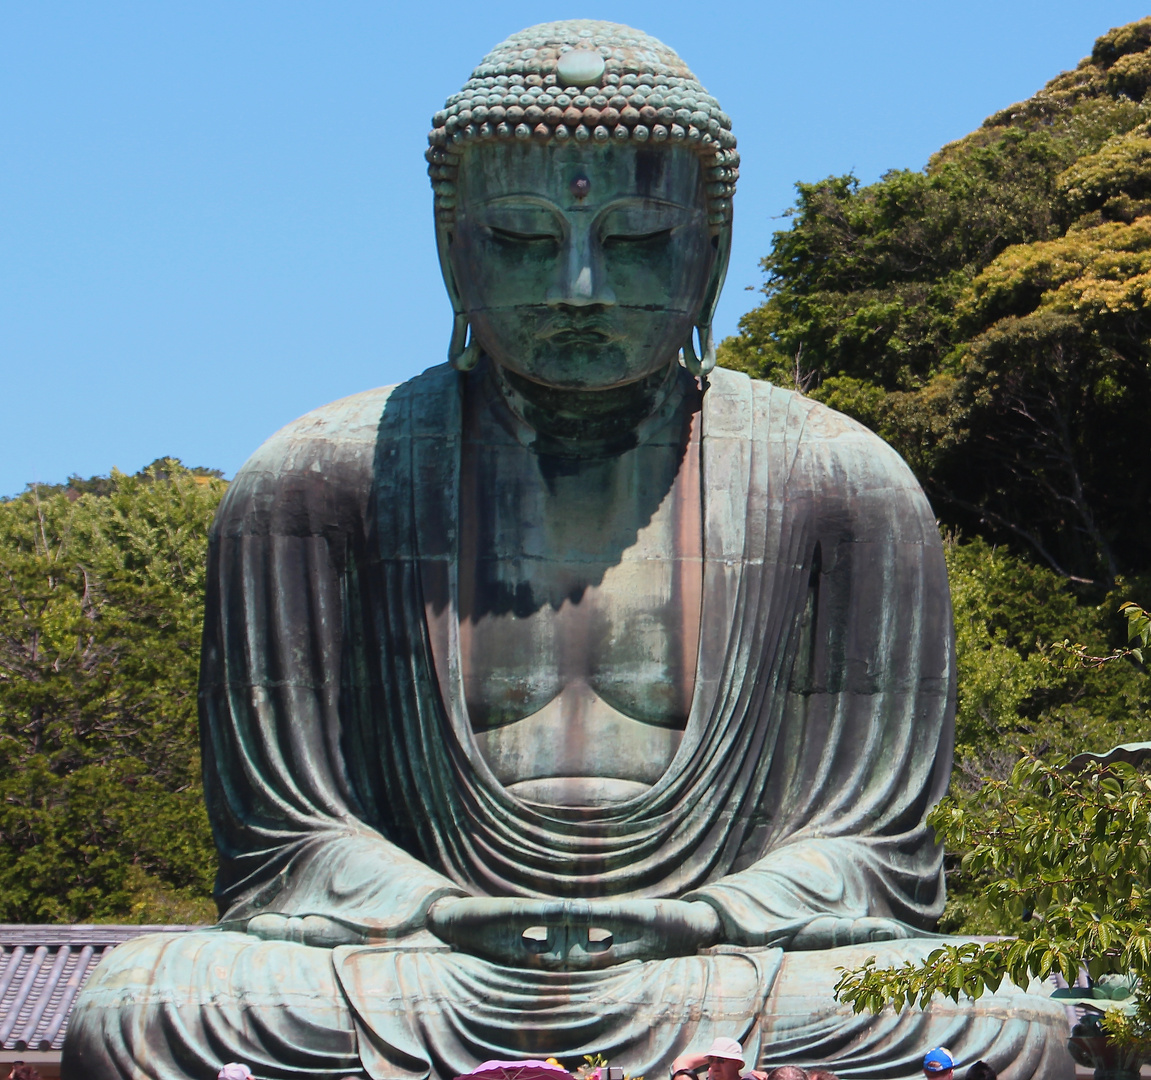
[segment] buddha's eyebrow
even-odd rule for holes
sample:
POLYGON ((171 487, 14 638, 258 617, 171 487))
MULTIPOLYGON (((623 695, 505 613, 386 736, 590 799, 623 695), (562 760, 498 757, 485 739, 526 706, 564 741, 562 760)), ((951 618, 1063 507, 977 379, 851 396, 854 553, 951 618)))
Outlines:
POLYGON ((521 208, 525 205, 558 213, 562 213, 561 207, 551 200, 536 193, 523 192, 525 193, 510 193, 476 201, 478 206, 498 208, 506 206, 510 207, 521 208))
POLYGON ((624 195, 605 203, 597 212, 602 213, 610 210, 622 208, 646 208, 660 210, 695 211, 700 208, 694 205, 683 203, 672 200, 639 195, 624 195))
MULTIPOLYGON (((565 208, 550 199, 535 192, 504 194, 476 201, 475 205, 482 208, 501 208, 505 207, 521 209, 527 207, 541 209, 562 215, 567 212, 565 208)), ((639 208, 693 212, 699 209, 696 205, 635 194, 627 194, 611 200, 599 206, 593 206, 597 216, 605 212, 616 209, 639 208)))

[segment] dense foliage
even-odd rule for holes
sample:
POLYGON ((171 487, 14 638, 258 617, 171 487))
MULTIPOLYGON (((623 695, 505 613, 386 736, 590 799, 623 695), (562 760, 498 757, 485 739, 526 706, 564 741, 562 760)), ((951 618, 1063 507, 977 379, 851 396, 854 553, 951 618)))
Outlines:
MULTIPOLYGON (((1052 761, 1065 760, 1083 751, 1104 750, 1121 743, 1146 738, 1151 728, 1151 680, 1141 662, 1125 658, 1100 666, 1065 662, 1059 649, 1065 642, 1087 655, 1102 656, 1126 641, 1127 621, 1116 613, 1123 596, 1118 592, 1084 603, 1074 584, 1052 571, 977 538, 965 543, 947 542, 946 550, 956 627, 958 687, 955 766, 951 789, 952 804, 965 812, 980 814, 987 798, 984 782, 1005 782, 1023 752, 1052 761)), ((1021 929, 1017 911, 1001 904, 965 858, 967 849, 954 834, 947 839, 949 879, 948 906, 940 928, 951 933, 1012 933, 1021 929)))
MULTIPOLYGON (((897 446, 923 483, 945 530, 957 633, 959 689, 954 807, 978 814, 984 779, 1006 782, 1022 751, 1054 761, 1147 736, 1151 711, 1151 679, 1135 658, 1092 670, 1060 662, 1054 650, 1065 640, 1101 656, 1125 640, 1122 600, 1146 601, 1151 579, 1151 490, 1142 452, 1143 419, 1151 409, 1151 96, 1151 18, 1106 33, 1076 70, 1058 76, 1032 98, 990 117, 978 131, 936 153, 923 171, 898 170, 867 186, 848 175, 798 185, 798 199, 764 263, 766 300, 741 321, 741 332, 721 345, 720 362, 804 392, 856 417, 897 446)), ((943 930, 1010 933, 1020 930, 1019 912, 1000 903, 967 861, 967 841, 951 835, 949 903, 943 930)))
POLYGON ((215 918, 210 896, 216 862, 202 797, 196 719, 196 690, 208 525, 225 486, 218 473, 188 469, 165 459, 140 473, 36 488, 0 503, 0 921, 60 921, 197 922, 215 918))
POLYGON ((1077 768, 1057 768, 1028 755, 1017 763, 1008 779, 987 783, 980 803, 966 806, 947 798, 928 817, 945 843, 965 851, 964 872, 980 881, 992 904, 1015 919, 1013 936, 990 941, 940 945, 921 963, 881 969, 871 960, 860 969, 842 974, 836 994, 859 1010, 878 1011, 886 1005, 925 1007, 936 994, 977 998, 1009 979, 1022 987, 1055 971, 1073 987, 1083 970, 1094 983, 1091 988, 1060 992, 1099 1012, 1107 1035, 1145 1050, 1151 1049, 1151 891, 1147 890, 1151 861, 1151 776, 1121 760, 1076 762, 1077 768))
POLYGON ((766 300, 741 321, 741 333, 721 345, 720 362, 806 391, 861 420, 893 443, 917 472, 945 526, 1010 544, 1064 576, 1110 587, 1118 577, 1151 571, 1151 479, 1138 450, 1142 425, 1151 405, 1151 133, 1151 18, 1105 34, 1075 71, 1062 74, 1029 100, 990 117, 978 131, 936 153, 924 171, 894 171, 866 187, 849 175, 799 185, 790 229, 779 232, 764 263, 766 300))
MULTIPOLYGON (((1108 1035, 1151 1050, 1151 910, 1148 893, 1151 778, 1121 762, 1067 770, 1071 756, 1147 737, 1151 698, 1145 650, 1126 648, 1122 600, 1145 600, 1151 580, 1151 489, 1141 450, 1143 425, 1151 400, 1151 20, 1106 33, 1076 70, 1059 76, 1031 99, 990 117, 980 130, 936 153, 924 171, 894 171, 866 187, 850 175, 799 186, 790 229, 779 232, 764 263, 766 299, 721 347, 720 362, 798 389, 854 416, 896 445, 925 485, 945 531, 957 635, 958 697, 956 766, 950 795, 928 818, 948 851, 949 900, 942 931, 1011 935, 998 941, 942 946, 921 964, 846 972, 837 991, 859 1010, 927 1004, 934 994, 979 996, 1009 977, 1020 984, 1055 970, 1074 982, 1083 968, 1096 983, 1078 993, 1102 1012, 1108 1035)), ((1146 646, 1151 624, 1141 609, 1128 607, 1129 624, 1146 646)))

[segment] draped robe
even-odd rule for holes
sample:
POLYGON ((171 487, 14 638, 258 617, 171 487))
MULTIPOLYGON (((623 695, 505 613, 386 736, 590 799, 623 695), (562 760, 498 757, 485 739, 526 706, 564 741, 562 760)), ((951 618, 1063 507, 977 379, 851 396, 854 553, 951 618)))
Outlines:
POLYGON ((701 441, 704 554, 700 644, 693 701, 681 745, 666 774, 646 793, 614 806, 564 809, 519 801, 500 785, 475 747, 464 703, 455 632, 437 671, 428 628, 428 610, 455 609, 462 398, 469 379, 443 366, 392 389, 363 393, 307 415, 270 439, 239 472, 220 509, 211 544, 201 695, 205 790, 221 862, 216 894, 224 917, 214 931, 120 947, 83 992, 69 1035, 65 1067, 95 1075, 206 1076, 225 1048, 267 1076, 449 1077, 488 1057, 601 1052, 648 1076, 714 1034, 735 1034, 757 1060, 832 1062, 844 1077, 915 1075, 923 1050, 945 1038, 1006 1068, 1008 1080, 1060 1074, 1051 1051, 1065 1032, 1062 1010, 1037 997, 1012 993, 961 1009, 947 1003, 917 1017, 855 1018, 829 1000, 836 964, 924 955, 926 941, 788 954, 796 932, 821 915, 887 917, 927 932, 943 909, 942 854, 922 819, 948 785, 953 734, 954 658, 949 597, 939 535, 924 495, 900 457, 862 426, 802 396, 719 369, 704 396, 701 441), (721 919, 724 944, 701 954, 567 974, 501 966, 448 949, 423 927, 431 903, 448 896, 670 898, 708 902, 721 919), (327 916, 362 936, 366 944, 326 950, 243 935, 248 919, 266 913, 327 916))

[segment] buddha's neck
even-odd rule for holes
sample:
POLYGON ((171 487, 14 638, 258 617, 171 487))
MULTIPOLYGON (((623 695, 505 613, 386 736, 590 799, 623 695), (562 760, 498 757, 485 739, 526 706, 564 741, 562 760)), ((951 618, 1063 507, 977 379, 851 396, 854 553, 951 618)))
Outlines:
POLYGON ((488 387, 498 405, 502 405, 520 441, 541 453, 580 457, 615 455, 645 442, 652 434, 661 429, 678 410, 692 381, 676 362, 638 381, 602 390, 586 391, 555 388, 535 383, 488 360, 488 387))

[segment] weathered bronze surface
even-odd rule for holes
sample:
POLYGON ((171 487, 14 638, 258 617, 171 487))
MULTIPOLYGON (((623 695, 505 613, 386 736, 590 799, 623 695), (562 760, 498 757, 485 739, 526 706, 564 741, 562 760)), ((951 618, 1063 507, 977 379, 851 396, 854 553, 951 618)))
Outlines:
POLYGON ((1070 1075, 1063 1009, 1044 998, 1014 992, 900 1017, 852 1017, 830 1000, 838 966, 922 956, 944 900, 941 856, 922 820, 950 775, 954 683, 951 619, 941 545, 929 506, 906 466, 881 440, 850 420, 796 394, 713 367, 710 321, 726 268, 737 157, 729 121, 670 49, 613 24, 574 22, 531 28, 498 48, 435 121, 430 154, 443 273, 455 312, 448 367, 317 410, 272 437, 238 474, 219 513, 212 542, 202 681, 205 782, 220 855, 221 925, 203 933, 145 938, 119 948, 86 986, 71 1025, 64 1064, 69 1077, 211 1077, 223 1060, 246 1060, 260 1077, 451 1077, 488 1058, 598 1053, 652 1079, 678 1054, 722 1034, 741 1038, 750 1061, 828 1063, 843 1077, 916 1076, 924 1048, 946 1042, 962 1061, 985 1058, 1008 1080, 1070 1075))

